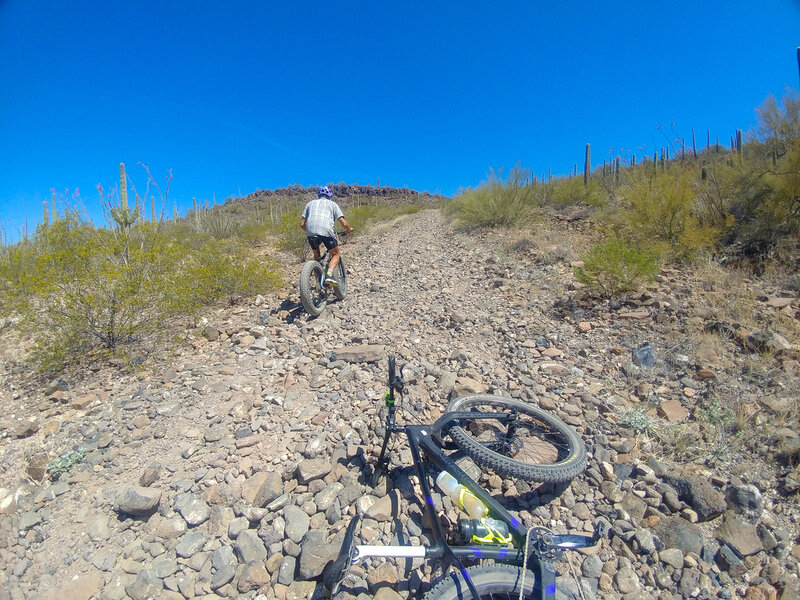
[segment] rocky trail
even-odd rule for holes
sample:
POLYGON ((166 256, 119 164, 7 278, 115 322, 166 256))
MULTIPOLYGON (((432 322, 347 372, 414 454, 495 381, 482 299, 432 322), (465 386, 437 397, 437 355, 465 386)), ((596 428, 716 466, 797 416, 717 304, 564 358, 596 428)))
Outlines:
MULTIPOLYGON (((628 302, 585 307, 575 300, 572 242, 582 235, 578 223, 553 222, 549 249, 518 233, 455 234, 436 210, 427 210, 383 226, 343 247, 349 277, 347 297, 312 320, 301 309, 296 287, 210 314, 184 345, 137 372, 101 369, 78 382, 58 381, 33 389, 23 378, 18 349, 6 348, 0 364, 0 600, 195 598, 301 599, 321 597, 321 569, 337 552, 351 515, 363 513, 362 543, 396 543, 398 532, 414 545, 425 541, 410 454, 403 444, 394 445, 392 474, 373 488, 365 484, 364 464, 379 451, 378 424, 390 353, 406 366, 402 419, 432 423, 452 397, 472 392, 503 394, 537 404, 575 427, 588 447, 589 467, 563 492, 483 472, 479 481, 528 524, 563 532, 588 532, 599 517, 611 524, 611 536, 595 548, 559 562, 559 589, 564 598, 798 598, 799 526, 797 455, 798 349, 782 337, 742 330, 720 319, 709 306, 712 290, 696 286, 684 273, 664 270, 658 283, 628 302), (717 397, 742 397, 747 425, 760 435, 746 454, 728 455, 722 439, 712 460, 699 450, 712 428, 674 439, 672 446, 626 415, 666 426, 705 422, 717 397), (745 376, 754 348, 769 349, 779 366, 766 377, 745 376), (714 333, 726 325, 735 331, 725 337, 714 333)), ((375 560, 352 570, 341 598, 421 598, 437 575, 419 560, 410 565, 375 560)), ((797 320, 799 299, 769 289, 759 300, 763 309, 797 320)), ((445 523, 455 523, 457 510, 437 493, 434 499, 445 523)), ((296 281, 301 264, 292 263, 289 280, 296 281)))

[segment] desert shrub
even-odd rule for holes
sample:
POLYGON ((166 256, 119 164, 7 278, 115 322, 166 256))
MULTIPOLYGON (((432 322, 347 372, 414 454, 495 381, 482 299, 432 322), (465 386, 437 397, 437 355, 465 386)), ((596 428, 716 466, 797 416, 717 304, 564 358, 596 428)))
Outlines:
POLYGON ((186 219, 194 233, 203 236, 219 239, 228 239, 237 235, 239 230, 239 222, 232 213, 216 207, 211 209, 205 209, 196 208, 187 215, 186 219))
POLYGON ((698 178, 695 169, 687 167, 675 167, 663 173, 640 171, 638 176, 630 178, 622 192, 625 204, 618 213, 618 221, 630 236, 642 243, 662 243, 669 252, 676 256, 687 256, 698 250, 713 248, 719 239, 722 230, 712 222, 702 222, 698 217, 695 204, 696 195, 694 185, 698 178))
POLYGON ((278 238, 277 247, 298 257, 301 261, 305 259, 310 249, 307 240, 306 233, 298 226, 301 218, 303 207, 299 207, 296 211, 288 211, 272 222, 272 228, 273 232, 278 238))
POLYGON ((228 295, 246 295, 265 291, 278 284, 278 269, 269 262, 256 262, 239 244, 197 236, 179 239, 156 225, 143 223, 121 227, 97 228, 73 215, 40 230, 32 241, 17 246, 8 259, 0 261, 0 288, 10 301, 3 304, 1 317, 7 318, 12 314, 35 339, 37 346, 34 355, 44 370, 51 371, 101 352, 118 353, 123 347, 163 331, 167 322, 177 316, 195 313, 202 306, 228 295))
POLYGON ((654 281, 659 271, 660 265, 659 257, 655 253, 638 250, 618 238, 611 238, 596 245, 582 258, 583 266, 575 267, 576 278, 591 289, 606 297, 612 297, 636 289, 644 283, 654 281))
POLYGON ((641 408, 635 409, 627 409, 620 411, 618 421, 620 426, 631 430, 638 434, 648 433, 653 430, 654 424, 652 420, 646 413, 645 409, 641 408))
POLYGON ((557 179, 549 184, 548 183, 546 196, 544 201, 554 204, 558 208, 563 208, 575 204, 584 204, 592 206, 599 206, 603 204, 603 199, 599 183, 595 180, 590 179, 587 185, 584 185, 583 179, 579 177, 557 179))
POLYGON ((446 205, 445 209, 454 220, 458 228, 466 230, 499 227, 507 227, 524 225, 533 221, 535 204, 534 186, 525 185, 526 178, 522 170, 515 168, 504 183, 499 174, 491 171, 487 181, 477 187, 464 190, 446 205))
POLYGON ((194 314, 201 308, 222 299, 238 296, 250 296, 273 289, 280 284, 279 266, 270 257, 258 258, 250 255, 243 246, 236 242, 208 239, 198 244, 183 259, 179 275, 172 285, 171 307, 173 311, 194 314))

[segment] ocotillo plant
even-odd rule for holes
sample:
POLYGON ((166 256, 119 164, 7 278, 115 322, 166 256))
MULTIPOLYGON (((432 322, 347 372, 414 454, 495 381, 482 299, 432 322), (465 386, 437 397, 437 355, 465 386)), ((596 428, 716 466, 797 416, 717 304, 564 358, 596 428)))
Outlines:
POLYGON ((52 194, 52 223, 55 224, 58 220, 58 212, 56 202, 56 197, 55 190, 52 194))

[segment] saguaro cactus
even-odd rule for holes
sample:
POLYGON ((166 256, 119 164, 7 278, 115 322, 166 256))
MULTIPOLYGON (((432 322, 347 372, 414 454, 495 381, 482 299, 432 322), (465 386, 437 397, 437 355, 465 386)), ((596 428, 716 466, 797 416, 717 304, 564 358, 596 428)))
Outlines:
POLYGON ((588 181, 590 169, 590 144, 587 142, 585 152, 584 175, 584 186, 587 187, 588 185, 588 181))
POLYGON ((55 224, 58 220, 58 211, 56 201, 56 194, 54 191, 51 198, 52 200, 52 223, 55 224))
POLYGON ((43 226, 45 227, 49 227, 49 216, 48 205, 47 200, 43 201, 43 226))
POLYGON ((120 163, 120 206, 123 211, 127 212, 128 206, 127 197, 127 193, 126 176, 124 163, 120 163))

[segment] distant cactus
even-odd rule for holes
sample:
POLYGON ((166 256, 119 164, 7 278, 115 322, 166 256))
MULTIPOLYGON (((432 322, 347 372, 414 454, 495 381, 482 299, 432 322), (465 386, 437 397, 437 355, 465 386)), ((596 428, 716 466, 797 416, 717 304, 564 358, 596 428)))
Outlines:
POLYGON ((121 202, 120 206, 123 211, 127 212, 128 207, 127 194, 127 189, 125 168, 124 163, 120 163, 120 198, 121 202))
POLYGON ((49 227, 49 216, 48 205, 47 200, 43 201, 43 223, 44 227, 49 227))
POLYGON ((52 223, 55 224, 58 220, 58 211, 56 201, 56 194, 54 191, 52 194, 52 223))
POLYGON ((584 175, 584 187, 588 186, 588 181, 590 169, 590 145, 591 144, 587 143, 585 152, 584 175))
POLYGON ((119 208, 111 207, 110 213, 112 218, 119 228, 129 228, 135 223, 140 213, 140 206, 137 194, 135 208, 131 211, 128 207, 126 176, 124 163, 120 163, 120 204, 119 208))
POLYGON ((156 216, 154 200, 154 196, 152 194, 150 199, 151 215, 151 220, 154 224, 156 221, 156 216))

